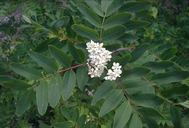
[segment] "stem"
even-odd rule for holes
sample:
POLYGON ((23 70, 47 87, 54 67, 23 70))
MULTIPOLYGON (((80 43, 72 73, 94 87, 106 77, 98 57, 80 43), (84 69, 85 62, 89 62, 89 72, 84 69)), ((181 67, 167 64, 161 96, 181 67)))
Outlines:
POLYGON ((101 44, 102 37, 102 33, 103 25, 105 20, 106 14, 105 15, 102 22, 100 35, 100 42, 101 44))
POLYGON ((82 42, 72 39, 62 36, 55 35, 52 31, 49 32, 56 36, 62 38, 70 40, 75 42, 82 43, 82 42))
POLYGON ((131 104, 131 101, 128 96, 126 92, 119 82, 118 81, 117 79, 115 80, 119 86, 122 90, 125 96, 128 100, 131 104))
POLYGON ((147 51, 158 59, 161 60, 161 59, 154 54, 149 51, 147 51))
POLYGON ((130 103, 134 108, 136 110, 137 114, 138 112, 135 106, 131 101, 128 96, 126 92, 119 82, 118 81, 117 79, 115 80, 119 86, 122 90, 124 94, 124 95, 130 103))
POLYGON ((61 71, 55 73, 43 79, 31 87, 33 88, 34 87, 43 81, 53 76, 66 71, 69 70, 73 69, 78 67, 88 65, 86 64, 82 64, 78 65, 71 67, 67 69, 65 69, 61 71))

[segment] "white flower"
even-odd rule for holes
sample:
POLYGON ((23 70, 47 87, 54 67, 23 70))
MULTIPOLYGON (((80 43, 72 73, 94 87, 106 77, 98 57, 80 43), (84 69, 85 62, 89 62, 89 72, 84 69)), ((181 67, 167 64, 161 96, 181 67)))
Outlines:
POLYGON ((117 70, 117 69, 121 69, 122 66, 119 66, 119 63, 115 63, 114 61, 112 68, 112 69, 117 70))

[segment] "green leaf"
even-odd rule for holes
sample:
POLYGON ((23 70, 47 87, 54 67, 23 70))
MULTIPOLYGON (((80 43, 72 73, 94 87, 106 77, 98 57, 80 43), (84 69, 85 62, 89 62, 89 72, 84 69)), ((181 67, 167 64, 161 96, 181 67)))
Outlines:
POLYGON ((122 5, 120 9, 117 11, 122 12, 130 12, 131 13, 139 11, 143 9, 144 9, 152 3, 149 1, 138 1, 136 2, 128 2, 122 5))
POLYGON ((51 30, 53 33, 58 35, 60 33, 58 33, 60 29, 66 27, 66 26, 68 23, 70 19, 69 16, 65 16, 61 18, 56 21, 53 25, 51 29, 51 30))
POLYGON ((176 128, 182 128, 182 119, 181 115, 179 111, 176 107, 171 104, 170 107, 171 119, 175 127, 176 128))
POLYGON ((27 110, 30 105, 31 101, 33 98, 34 94, 34 90, 32 89, 31 89, 27 91, 19 98, 18 103, 16 107, 16 114, 20 116, 27 110))
POLYGON ((135 16, 137 20, 138 19, 142 19, 148 17, 148 16, 150 12, 147 10, 142 10, 138 12, 137 12, 135 16))
POLYGON ((177 86, 167 89, 164 90, 160 93, 166 98, 171 98, 179 96, 183 96, 183 95, 187 94, 188 90, 189 92, 189 87, 186 85, 179 85, 181 86, 177 86))
POLYGON ((44 115, 47 109, 48 103, 48 83, 46 81, 42 81, 44 82, 41 82, 37 88, 36 93, 36 98, 37 108, 40 115, 44 115))
POLYGON ((108 42, 113 41, 120 37, 125 33, 126 29, 123 25, 117 25, 119 26, 115 26, 111 28, 107 29, 104 31, 103 30, 102 37, 102 42, 108 42))
POLYGON ((149 45, 150 44, 144 44, 142 45, 136 49, 131 52, 131 58, 129 62, 130 63, 131 63, 137 60, 144 54, 147 49, 149 45))
MULTIPOLYGON (((44 52, 48 50, 48 45, 55 45, 58 40, 58 38, 50 38, 52 39, 45 40, 35 47, 33 51, 41 53, 42 52, 44 52)), ((66 46, 66 43, 65 44, 66 46)))
POLYGON ((123 13, 122 13, 112 16, 109 18, 105 20, 103 28, 106 29, 119 25, 123 24, 129 21, 131 17, 131 14, 126 12, 125 12, 123 13))
POLYGON ((134 113, 131 119, 129 126, 129 128, 142 128, 142 123, 140 118, 137 113, 134 113))
POLYGON ((101 117, 107 113, 115 108, 119 103, 122 99, 123 95, 122 91, 120 90, 113 90, 115 91, 111 92, 105 100, 105 101, 102 106, 99 114, 99 117, 101 117))
POLYGON ((72 121, 75 122, 78 120, 79 116, 79 109, 77 108, 75 109, 74 109, 72 117, 72 121))
POLYGON ((143 117, 144 120, 147 124, 149 128, 159 128, 158 124, 151 118, 145 117, 143 117))
POLYGON ((189 100, 186 101, 181 103, 177 103, 187 108, 189 108, 189 100))
POLYGON ((71 120, 72 114, 69 109, 64 106, 61 107, 61 112, 63 115, 67 120, 71 120))
POLYGON ((124 55, 124 56, 119 58, 114 61, 114 62, 118 62, 122 67, 123 69, 129 61, 131 57, 128 53, 128 55, 124 55))
POLYGON ((28 84, 27 84, 21 80, 15 79, 16 80, 6 81, 2 83, 3 86, 11 89, 16 91, 20 91, 28 88, 32 86, 28 84))
POLYGON ((57 72, 58 68, 57 64, 52 60, 43 55, 40 54, 35 52, 29 52, 30 57, 34 60, 42 67, 49 73, 53 73, 57 72))
POLYGON ((100 5, 100 4, 94 1, 85 0, 85 1, 90 8, 96 13, 100 16, 103 17, 104 17, 104 14, 100 5))
POLYGON ((166 119, 160 112, 153 108, 146 108, 142 107, 141 109, 138 109, 138 111, 142 116, 147 117, 158 117, 164 119, 166 119))
POLYGON ((83 64, 85 60, 85 56, 82 50, 80 49, 76 49, 72 42, 68 41, 68 47, 69 51, 73 57, 77 62, 81 64, 82 62, 83 64))
POLYGON ((131 34, 127 33, 126 33, 118 39, 116 40, 123 42, 121 43, 125 44, 129 41, 133 41, 138 39, 139 38, 131 34))
POLYGON ((66 25, 66 30, 67 36, 72 37, 70 38, 75 38, 76 34, 71 28, 70 30, 71 27, 74 23, 72 16, 68 8, 64 8, 63 15, 65 16, 69 16, 70 20, 67 26, 66 25))
POLYGON ((86 122, 87 117, 84 113, 84 115, 80 116, 77 122, 77 127, 82 128, 85 126, 85 122, 86 122))
POLYGON ((62 80, 59 74, 54 76, 53 76, 50 81, 50 84, 48 86, 48 99, 50 106, 54 108, 58 102, 61 96, 61 92, 62 80))
POLYGON ((170 71, 172 72, 161 73, 155 74, 157 75, 152 76, 151 80, 154 82, 158 83, 159 84, 167 84, 169 83, 181 81, 189 77, 189 72, 187 71, 170 71))
POLYGON ((93 105, 99 100, 108 96, 108 94, 112 92, 115 88, 116 86, 116 82, 114 81, 106 81, 102 84, 101 84, 100 88, 99 86, 93 97, 93 99, 91 105, 93 105))
POLYGON ((114 118, 114 128, 121 128, 125 126, 129 119, 131 115, 132 109, 131 105, 130 105, 129 101, 124 101, 126 102, 122 103, 122 105, 116 110, 114 118))
POLYGON ((122 6, 122 5, 124 1, 122 0, 114 0, 109 6, 107 9, 106 17, 107 16, 109 16, 122 6))
POLYGON ((65 121, 67 122, 59 122, 53 125, 55 128, 69 128, 73 127, 74 124, 70 121, 65 121))
POLYGON ((163 99, 159 97, 154 94, 139 94, 137 95, 132 97, 131 100, 133 103, 134 104, 138 106, 149 107, 153 107, 158 106, 162 104, 163 104, 164 100, 163 99))
POLYGON ((113 1, 114 0, 107 0, 109 1, 105 0, 101 0, 101 6, 102 10, 105 12, 106 15, 107 9, 109 6, 110 6, 113 1))
POLYGON ((94 41, 98 41, 99 39, 99 33, 90 28, 75 24, 75 25, 72 26, 72 29, 77 33, 84 37, 88 38, 94 41))
POLYGON ((39 128, 51 128, 51 127, 45 124, 41 123, 40 122, 39 128))
POLYGON ((16 78, 6 75, 1 75, 0 78, 0 84, 1 86, 3 82, 8 81, 14 80, 16 78))
POLYGON ((150 69, 149 68, 141 67, 135 67, 135 68, 128 70, 124 70, 121 75, 121 78, 120 79, 125 81, 129 80, 140 79, 144 76, 148 74, 150 71, 150 69))
POLYGON ((33 68, 20 64, 16 63, 11 63, 10 66, 13 71, 27 78, 29 78, 33 80, 37 80, 41 78, 43 78, 42 74, 38 71, 33 68))
POLYGON ((74 89, 76 82, 76 76, 74 71, 72 70, 68 70, 70 71, 67 71, 64 75, 62 87, 62 95, 65 101, 66 100, 71 96, 71 94, 73 89, 74 89))
POLYGON ((76 73, 77 77, 77 82, 78 86, 82 92, 85 85, 86 85, 89 78, 87 74, 88 69, 87 66, 83 66, 78 68, 76 73))
POLYGON ((71 67, 71 63, 72 63, 70 58, 66 53, 59 49, 51 45, 50 44, 49 49, 53 57, 64 66, 67 67, 71 67))
POLYGON ((107 49, 105 50, 113 51, 118 49, 122 46, 121 45, 117 43, 112 43, 114 44, 104 44, 103 47, 107 49))
POLYGON ((175 48, 171 48, 166 50, 161 54, 161 59, 163 60, 167 60, 171 58, 177 53, 177 49, 175 48))
POLYGON ((122 87, 127 90, 125 91, 129 94, 134 94, 139 92, 143 90, 144 88, 151 87, 151 85, 157 85, 154 83, 143 81, 133 81, 135 82, 130 82, 126 84, 125 83, 122 87))
POLYGON ((91 23, 93 25, 99 28, 101 27, 101 21, 98 15, 86 6, 83 4, 78 4, 79 11, 83 14, 85 19, 91 23))
POLYGON ((171 61, 161 61, 159 62, 148 62, 143 64, 142 66, 150 68, 152 72, 160 71, 165 69, 174 65, 175 64, 171 61))
POLYGON ((124 24, 127 29, 127 31, 133 30, 134 29, 143 27, 149 25, 150 23, 146 21, 134 21, 130 20, 130 21, 125 24, 124 24))
POLYGON ((41 25, 36 22, 32 20, 30 21, 32 21, 32 25, 36 28, 36 31, 43 31, 50 32, 50 30, 41 25))

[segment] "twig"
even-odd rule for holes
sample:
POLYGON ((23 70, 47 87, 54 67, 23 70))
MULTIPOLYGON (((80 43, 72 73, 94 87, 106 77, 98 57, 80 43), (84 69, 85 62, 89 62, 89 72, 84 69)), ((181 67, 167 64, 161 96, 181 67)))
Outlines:
POLYGON ((130 103, 131 101, 128 96, 126 92, 119 82, 118 81, 117 79, 115 80, 119 86, 122 90, 125 96, 128 100, 130 103))
POLYGON ((86 64, 82 64, 78 65, 71 67, 67 69, 65 69, 61 71, 55 73, 43 79, 31 87, 33 88, 34 87, 43 81, 53 76, 66 71, 69 70, 73 69, 78 67, 88 65, 86 64))

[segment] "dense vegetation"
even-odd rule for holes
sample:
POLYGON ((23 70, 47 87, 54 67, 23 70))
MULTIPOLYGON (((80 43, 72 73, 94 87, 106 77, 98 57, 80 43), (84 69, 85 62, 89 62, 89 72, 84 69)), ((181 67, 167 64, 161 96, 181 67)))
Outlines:
POLYGON ((79 128, 177 128, 189 128, 189 122, 189 57, 189 9, 187 0, 66 0, 24 0, 10 1, 1 0, 0 5, 0 103, 0 127, 23 128, 33 127, 46 128, 66 128, 70 127, 79 128), (91 78, 95 66, 92 61, 94 57, 86 44, 91 41, 103 43, 103 47, 101 53, 105 49, 110 52, 111 59, 98 77, 91 78), (113 66, 115 69, 115 62, 121 65, 121 75, 115 80, 107 80, 107 73, 112 74, 109 70, 113 66))

